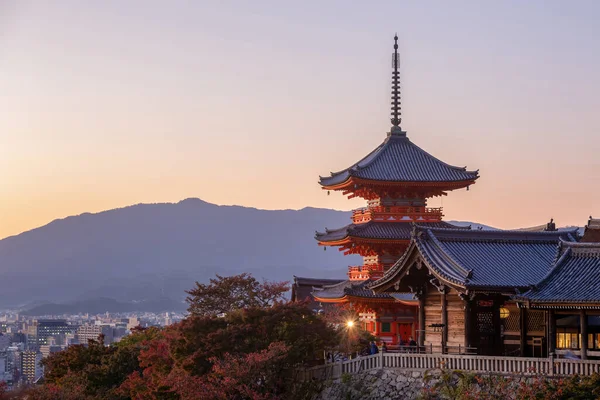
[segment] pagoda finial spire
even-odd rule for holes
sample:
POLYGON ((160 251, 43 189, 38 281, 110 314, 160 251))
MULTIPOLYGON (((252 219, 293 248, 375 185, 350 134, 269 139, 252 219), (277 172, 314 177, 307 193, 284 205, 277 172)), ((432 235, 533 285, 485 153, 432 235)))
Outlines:
POLYGON ((400 76, 399 69, 400 60, 398 50, 398 37, 395 33, 394 40, 394 52, 392 56, 392 65, 393 69, 392 76, 392 87, 391 118, 392 126, 390 134, 401 134, 403 133, 400 126, 401 122, 400 76))

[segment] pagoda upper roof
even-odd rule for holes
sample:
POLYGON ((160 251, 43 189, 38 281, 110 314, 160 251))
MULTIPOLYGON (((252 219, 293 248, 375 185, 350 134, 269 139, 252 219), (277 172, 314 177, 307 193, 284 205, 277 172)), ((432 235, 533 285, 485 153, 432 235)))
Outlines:
POLYGON ((563 303, 561 307, 588 305, 600 307, 600 243, 575 243, 562 241, 560 245, 558 256, 549 273, 537 284, 524 294, 515 296, 515 300, 526 301, 532 306, 547 304, 551 306, 559 303, 563 303))
POLYGON ((478 177, 478 171, 469 171, 464 167, 458 167, 447 164, 434 157, 410 141, 403 131, 402 134, 389 134, 382 144, 365 157, 350 167, 341 171, 333 173, 328 177, 320 177, 320 184, 325 187, 338 186, 354 177, 365 180, 387 182, 407 182, 424 183, 447 182, 464 182, 473 183, 478 177))
POLYGON ((541 281, 551 269, 556 256, 557 246, 562 241, 575 241, 577 229, 553 231, 464 230, 436 228, 416 227, 411 243, 402 257, 382 277, 370 286, 377 291, 387 290, 402 279, 411 267, 416 253, 430 271, 439 281, 454 286, 472 290, 499 289, 505 288, 512 292, 518 288, 526 288, 541 281))
MULTIPOLYGON (((315 239, 321 242, 336 242, 349 237, 384 240, 410 240, 414 224, 410 222, 386 222, 371 221, 361 224, 350 224, 344 227, 332 230, 326 229, 326 232, 316 232, 315 239)), ((459 227, 440 220, 439 222, 427 222, 419 223, 419 225, 436 228, 471 229, 468 227, 459 227)))

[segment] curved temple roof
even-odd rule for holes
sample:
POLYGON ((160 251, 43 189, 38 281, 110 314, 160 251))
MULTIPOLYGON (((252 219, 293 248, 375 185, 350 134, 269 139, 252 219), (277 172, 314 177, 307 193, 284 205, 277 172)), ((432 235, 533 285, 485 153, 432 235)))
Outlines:
POLYGON ((442 281, 455 286, 477 290, 489 288, 508 288, 512 290, 516 288, 526 288, 541 281, 550 270, 556 257, 559 241, 575 241, 577 229, 546 232, 511 231, 495 230, 464 230, 417 227, 409 248, 396 264, 386 272, 384 276, 369 286, 376 291, 383 291, 399 280, 410 266, 411 254, 418 252, 432 272, 442 281))
POLYGON ((323 289, 317 288, 312 292, 313 297, 319 301, 338 301, 343 299, 348 296, 351 297, 358 297, 367 299, 396 301, 408 304, 412 304, 417 302, 413 295, 409 293, 396 294, 392 295, 385 293, 376 294, 366 286, 371 282, 368 280, 358 282, 356 281, 346 280, 336 284, 323 286, 323 289))
MULTIPOLYGON (((333 230, 327 230, 323 233, 317 231, 315 238, 321 242, 336 242, 349 237, 384 240, 410 240, 412 231, 415 225, 410 222, 383 222, 371 221, 360 224, 350 224, 344 227, 333 230)), ((467 227, 463 228, 441 221, 435 222, 422 223, 422 226, 441 228, 470 229, 467 227)))
POLYGON ((526 293, 513 297, 519 301, 527 301, 534 304, 553 303, 573 303, 578 304, 595 303, 596 307, 600 306, 600 243, 579 243, 561 242, 560 255, 550 271, 542 281, 526 293))
POLYGON ((372 152, 361 160, 347 169, 334 173, 329 177, 320 177, 320 184, 325 187, 335 186, 343 183, 354 177, 367 180, 392 182, 417 182, 421 183, 430 182, 464 182, 473 183, 478 177, 478 171, 467 171, 465 167, 452 166, 441 161, 412 143, 404 133, 400 134, 390 134, 383 143, 372 152))

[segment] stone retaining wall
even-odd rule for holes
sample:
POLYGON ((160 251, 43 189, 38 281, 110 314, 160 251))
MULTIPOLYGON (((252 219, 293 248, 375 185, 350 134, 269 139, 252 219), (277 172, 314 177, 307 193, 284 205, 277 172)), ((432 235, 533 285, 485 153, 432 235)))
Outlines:
POLYGON ((345 375, 328 384, 315 400, 327 400, 342 399, 346 400, 355 399, 375 400, 400 399, 416 399, 421 392, 424 385, 424 373, 420 371, 413 371, 391 370, 385 369, 383 370, 375 370, 353 375, 345 375))
MULTIPOLYGON (((314 400, 354 400, 363 399, 367 400, 418 399, 426 389, 438 392, 441 379, 448 379, 448 374, 444 377, 440 370, 432 370, 426 371, 391 369, 385 369, 373 370, 352 375, 346 374, 340 378, 325 383, 324 388, 314 400)), ((468 392, 477 393, 484 391, 490 393, 498 390, 491 381, 482 380, 470 388, 468 392)), ((528 383, 533 377, 513 376, 507 392, 511 392, 510 388, 515 389, 522 382, 528 383)), ((451 381, 449 385, 445 382, 442 386, 456 386, 458 379, 455 374, 450 374, 451 381)), ((488 377, 501 377, 491 373, 488 377)), ((448 397, 441 395, 442 398, 448 397)), ((506 386, 503 390, 507 390, 506 386)))

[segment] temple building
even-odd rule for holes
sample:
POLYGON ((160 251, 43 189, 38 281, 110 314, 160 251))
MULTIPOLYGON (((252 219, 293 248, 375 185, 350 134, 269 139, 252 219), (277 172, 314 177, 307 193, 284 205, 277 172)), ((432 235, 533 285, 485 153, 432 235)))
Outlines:
POLYGON ((600 219, 590 218, 582 236, 577 227, 557 229, 553 219, 548 224, 516 230, 475 230, 457 227, 443 221, 442 208, 427 208, 428 199, 456 189, 469 188, 479 177, 478 172, 446 164, 413 144, 401 128, 398 45, 396 36, 392 64, 392 126, 383 143, 365 157, 348 168, 319 179, 323 190, 340 191, 351 198, 359 196, 367 201, 367 207, 353 211, 352 222, 347 226, 315 233, 320 246, 337 248, 345 254, 360 254, 363 258, 363 265, 349 267, 347 280, 328 282, 307 281, 315 305, 350 304, 358 313, 364 328, 391 345, 410 336, 416 338, 418 352, 543 357, 553 354, 600 358, 600 219))
POLYGON ((444 196, 449 191, 468 187, 473 184, 479 176, 477 171, 470 171, 463 167, 455 167, 441 161, 415 145, 401 128, 399 60, 398 47, 396 35, 392 60, 392 126, 383 143, 362 159, 348 168, 320 178, 320 184, 325 191, 340 191, 350 198, 361 197, 367 200, 367 207, 353 211, 352 224, 340 228, 317 233, 316 238, 321 246, 335 246, 346 254, 360 254, 364 260, 363 265, 349 268, 350 280, 361 280, 379 278, 401 256, 408 245, 413 223, 438 227, 454 227, 442 221, 442 208, 427 208, 427 200, 435 196, 444 196))
POLYGON ((419 325, 424 327, 417 340, 423 351, 448 353, 465 352, 488 355, 546 356, 551 353, 564 354, 569 351, 579 355, 583 358, 600 356, 600 243, 577 243, 577 228, 545 231, 462 230, 416 227, 409 248, 399 261, 381 279, 368 285, 376 294, 412 292, 419 301, 418 314, 419 325))
POLYGON ((391 120, 392 126, 383 143, 362 159, 348 168, 320 178, 320 184, 324 190, 341 192, 350 198, 361 197, 367 201, 367 207, 353 211, 352 223, 341 228, 316 232, 316 238, 320 246, 336 247, 345 254, 360 254, 363 258, 363 265, 349 267, 348 281, 316 288, 312 296, 321 303, 352 303, 360 314, 365 328, 382 339, 395 344, 400 338, 407 340, 416 334, 416 301, 410 296, 395 297, 385 294, 377 295, 366 289, 367 282, 381 277, 402 255, 410 242, 413 224, 438 228, 458 228, 442 221, 442 208, 427 208, 427 200, 436 196, 443 196, 455 189, 467 188, 478 179, 478 172, 446 164, 415 145, 401 128, 400 83, 398 44, 396 35, 392 59, 392 87, 391 120))

